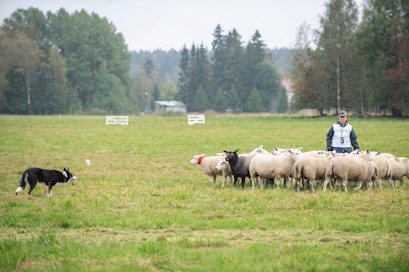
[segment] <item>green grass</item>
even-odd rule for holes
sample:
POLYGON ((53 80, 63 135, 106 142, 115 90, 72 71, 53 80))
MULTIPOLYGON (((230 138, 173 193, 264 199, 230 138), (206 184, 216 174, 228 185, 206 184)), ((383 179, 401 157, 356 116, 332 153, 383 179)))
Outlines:
MULTIPOLYGON (((395 191, 386 186, 382 190, 341 192, 336 190, 296 193, 293 189, 275 188, 258 189, 220 188, 221 177, 216 188, 198 166, 188 164, 193 155, 204 153, 210 156, 226 149, 239 149, 239 153, 248 152, 262 144, 268 151, 276 147, 303 147, 304 151, 325 148, 325 136, 335 117, 318 118, 259 116, 207 116, 205 125, 188 126, 186 117, 131 116, 129 126, 105 126, 104 116, 0 116, 0 265, 0 271, 293 271, 409 271, 409 188, 407 178, 405 187, 395 191), (54 197, 46 199, 46 188, 41 184, 27 197, 27 189, 16 197, 15 192, 23 170, 33 166, 51 169, 68 167, 78 178, 75 186, 66 184, 53 187, 54 197), (92 162, 91 167, 85 164, 86 158, 92 162)), ((352 117, 350 121, 356 131, 361 148, 393 153, 397 156, 409 157, 409 120, 377 119, 360 119, 352 117)))

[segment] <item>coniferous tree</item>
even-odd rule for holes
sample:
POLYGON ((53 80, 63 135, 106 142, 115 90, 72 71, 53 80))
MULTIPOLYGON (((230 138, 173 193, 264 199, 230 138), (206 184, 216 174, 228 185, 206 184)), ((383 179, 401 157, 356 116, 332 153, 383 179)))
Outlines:
POLYGON ((194 69, 194 73, 198 75, 199 82, 201 87, 205 93, 207 100, 206 105, 207 103, 207 108, 211 108, 214 102, 214 98, 216 91, 212 88, 211 79, 211 66, 208 57, 207 51, 201 43, 196 53, 194 69))
POLYGON ((227 54, 226 47, 226 39, 223 34, 223 30, 221 26, 217 25, 214 31, 213 35, 214 39, 212 43, 212 49, 213 53, 212 58, 213 67, 212 76, 213 88, 217 89, 221 88, 224 91, 228 90, 231 86, 226 86, 225 81, 225 67, 227 54))
POLYGON ((264 111, 262 101, 262 99, 257 89, 255 88, 253 88, 250 94, 247 99, 246 104, 246 111, 249 112, 262 112, 264 111))
POLYGON ((359 49, 358 55, 363 59, 363 70, 364 86, 362 87, 365 96, 371 97, 369 102, 375 109, 377 113, 386 113, 387 109, 391 110, 393 116, 401 116, 404 112, 409 113, 409 79, 409 51, 408 47, 409 35, 409 6, 406 1, 392 0, 383 1, 379 0, 368 0, 364 9, 362 22, 359 27, 357 44, 359 49))
POLYGON ((181 91, 181 95, 188 94, 186 101, 181 100, 186 103, 188 110, 197 111, 203 107, 203 105, 207 106, 211 106, 211 96, 214 94, 211 91, 210 72, 210 64, 208 59, 206 51, 203 44, 198 47, 192 45, 190 52, 187 49, 182 52, 183 53, 180 65, 181 66, 181 70, 179 86, 184 88, 182 93, 181 91), (201 90, 200 97, 204 94, 206 98, 201 106, 197 99, 199 89, 201 90))
POLYGON ((325 85, 329 86, 330 98, 331 104, 328 104, 328 108, 331 106, 336 107, 337 112, 342 109, 347 109, 349 106, 347 98, 348 96, 347 91, 358 91, 352 89, 352 84, 348 84, 348 79, 350 75, 348 68, 351 64, 351 60, 354 49, 353 37, 357 26, 358 17, 358 10, 354 0, 330 0, 326 5, 326 10, 324 15, 320 20, 321 29, 319 32, 318 49, 321 66, 327 73, 325 85))
POLYGON ((227 98, 227 104, 228 108, 235 112, 242 112, 243 110, 243 105, 238 95, 237 89, 236 89, 234 85, 233 85, 229 91, 227 91, 226 100, 227 98))
POLYGON ((277 107, 277 112, 280 113, 285 113, 288 109, 288 99, 285 88, 281 86, 278 92, 277 99, 278 104, 277 107))
POLYGON ((151 102, 151 105, 150 105, 152 109, 153 109, 155 105, 154 106, 154 101, 158 101, 160 98, 161 92, 158 84, 155 84, 153 90, 152 96, 153 98, 151 102))
POLYGON ((226 60, 224 72, 224 83, 223 89, 229 90, 234 86, 237 92, 241 104, 244 104, 247 98, 250 90, 245 89, 242 83, 242 77, 244 73, 245 59, 244 50, 242 46, 241 36, 236 29, 231 30, 233 31, 229 31, 226 37, 226 60))
POLYGON ((142 70, 143 68, 145 72, 148 77, 151 77, 152 75, 157 69, 152 59, 148 57, 149 58, 146 58, 142 66, 142 70))
POLYGON ((227 110, 228 106, 228 100, 226 96, 227 91, 223 91, 222 88, 218 88, 216 91, 215 97, 213 99, 214 103, 213 101, 212 108, 216 111, 220 112, 224 112, 227 110))
POLYGON ((308 98, 306 96, 306 92, 307 78, 306 76, 307 70, 311 63, 310 56, 311 58, 311 53, 308 52, 312 50, 310 44, 310 27, 304 22, 297 30, 296 42, 293 56, 291 62, 291 71, 290 75, 291 83, 294 94, 291 102, 294 109, 300 109, 305 108, 308 102, 308 98))
POLYGON ((262 101, 262 105, 263 111, 276 112, 277 104, 278 103, 277 98, 278 93, 280 89, 281 81, 280 74, 279 76, 278 72, 271 61, 272 60, 264 60, 257 65, 254 77, 256 84, 255 86, 263 98, 262 101))
POLYGON ((257 68, 258 64, 262 62, 266 59, 268 59, 268 55, 264 48, 265 48, 265 45, 261 38, 260 32, 256 31, 253 35, 250 42, 248 44, 245 51, 246 61, 244 73, 243 84, 246 89, 250 90, 257 85, 256 78, 257 68))
POLYGON ((190 110, 189 107, 190 102, 189 97, 189 81, 191 73, 190 68, 190 56, 189 51, 186 46, 184 46, 181 53, 181 58, 179 64, 179 70, 178 89, 178 93, 177 98, 186 104, 188 112, 190 110))
POLYGON ((192 99, 191 107, 192 111, 202 112, 207 109, 208 109, 208 99, 206 93, 202 87, 201 84, 196 91, 195 95, 192 99))

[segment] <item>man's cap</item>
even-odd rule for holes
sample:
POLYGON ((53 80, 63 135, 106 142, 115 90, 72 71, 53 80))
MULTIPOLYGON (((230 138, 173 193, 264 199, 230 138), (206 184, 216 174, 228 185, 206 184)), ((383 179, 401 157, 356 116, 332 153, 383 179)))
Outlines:
POLYGON ((343 116, 347 117, 348 116, 346 111, 340 111, 338 115, 339 116, 343 116))

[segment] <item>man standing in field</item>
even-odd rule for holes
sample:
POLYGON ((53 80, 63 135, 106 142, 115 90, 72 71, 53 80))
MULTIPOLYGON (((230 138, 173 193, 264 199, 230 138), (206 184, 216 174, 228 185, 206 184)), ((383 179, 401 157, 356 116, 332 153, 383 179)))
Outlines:
POLYGON ((336 153, 351 153, 352 151, 351 144, 354 149, 360 149, 357 141, 357 137, 354 130, 350 124, 348 124, 347 111, 340 111, 337 122, 333 124, 327 134, 326 142, 328 151, 336 151, 336 153))

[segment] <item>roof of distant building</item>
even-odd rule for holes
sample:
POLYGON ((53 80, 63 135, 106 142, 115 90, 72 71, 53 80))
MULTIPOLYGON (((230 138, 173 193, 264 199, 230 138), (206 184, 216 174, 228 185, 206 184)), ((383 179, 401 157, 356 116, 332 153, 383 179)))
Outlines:
POLYGON ((181 102, 177 101, 156 101, 153 103, 158 104, 159 104, 163 106, 170 107, 178 107, 185 106, 185 104, 181 102))
POLYGON ((281 80, 281 84, 283 85, 286 90, 286 92, 293 92, 293 90, 291 86, 291 83, 290 78, 289 80, 287 76, 283 76, 281 80))

